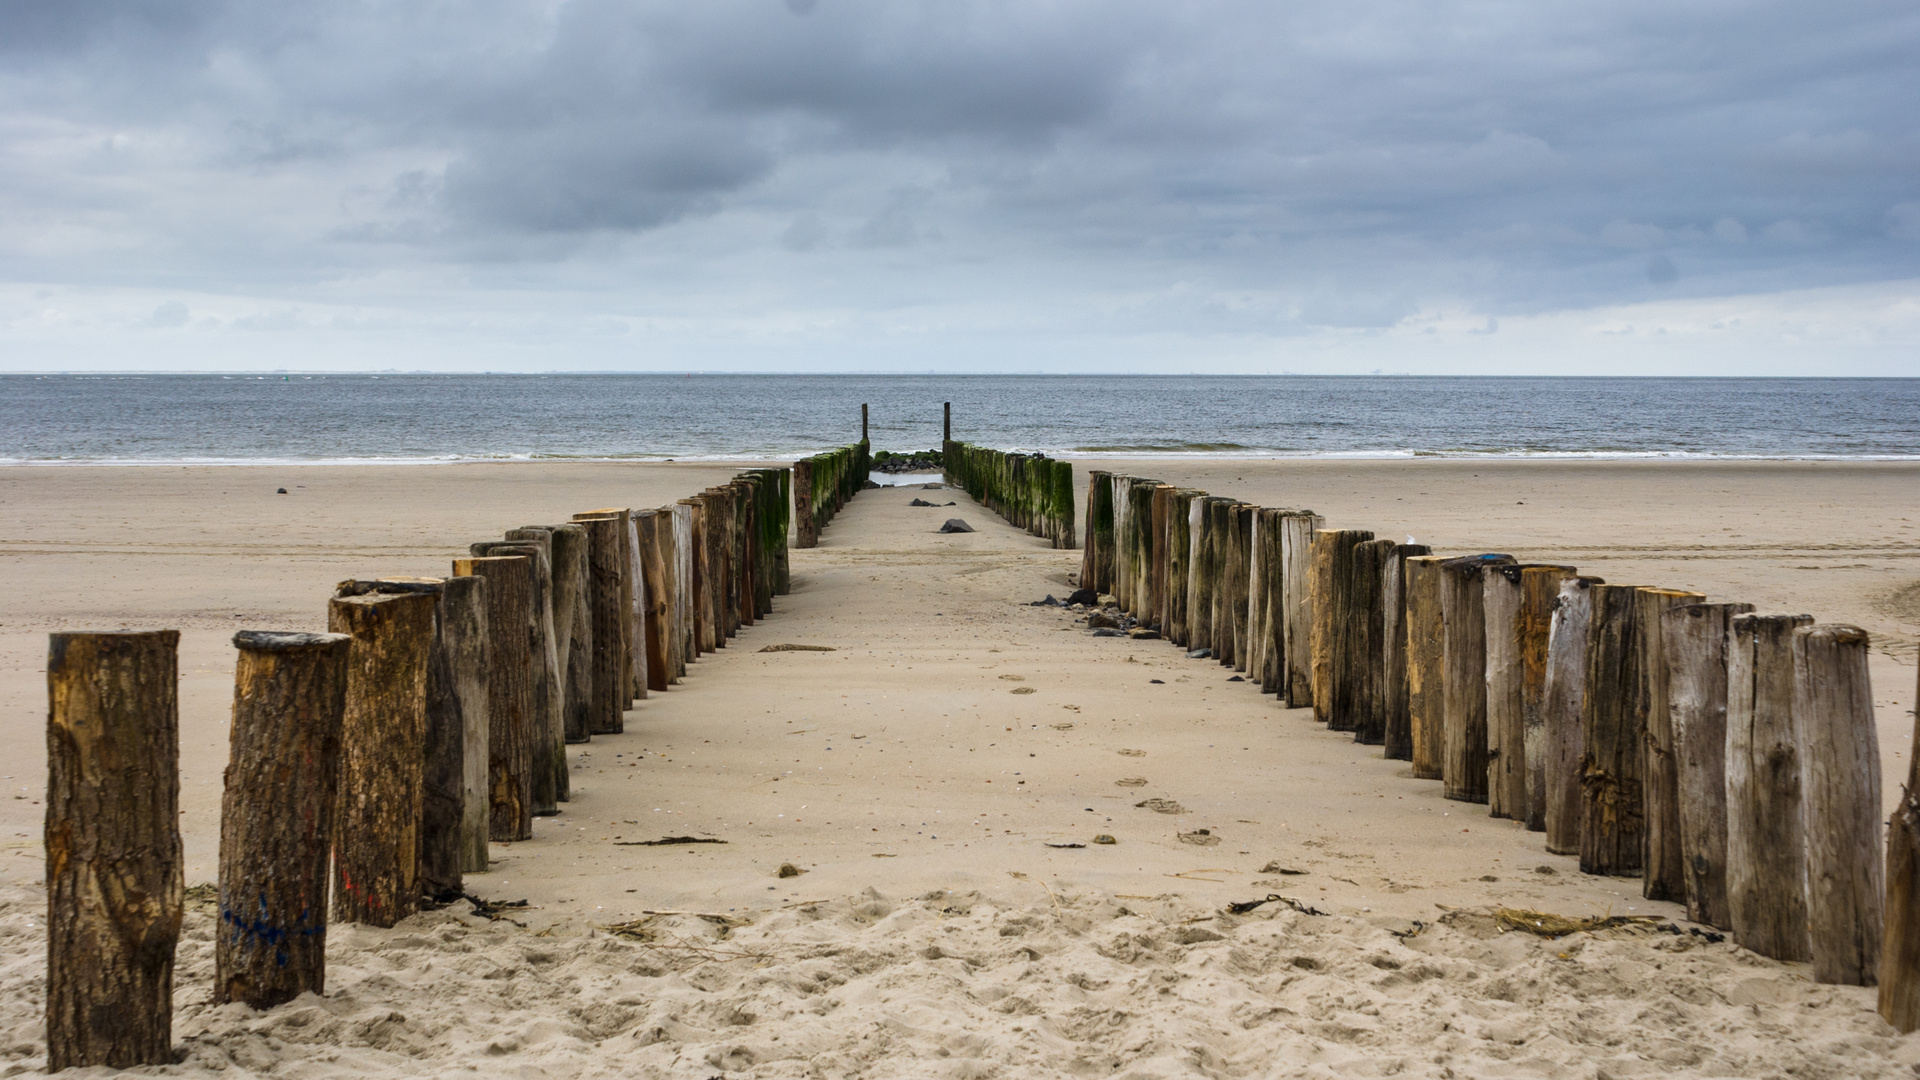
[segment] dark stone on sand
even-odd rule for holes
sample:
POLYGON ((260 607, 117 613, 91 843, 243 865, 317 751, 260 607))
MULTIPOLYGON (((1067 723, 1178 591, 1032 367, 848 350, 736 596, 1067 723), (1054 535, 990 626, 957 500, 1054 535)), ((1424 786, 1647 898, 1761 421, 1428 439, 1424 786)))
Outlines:
POLYGON ((1188 651, 1187 656, 1190 659, 1210 659, 1213 651, 1209 648, 1199 648, 1188 651))
POLYGON ((1090 606, 1098 606, 1098 594, 1094 589, 1080 588, 1070 594, 1065 603, 1069 605, 1076 604, 1090 606))
POLYGON ((1138 627, 1131 629, 1128 633, 1130 638, 1137 640, 1155 640, 1160 637, 1159 632, 1151 628, 1138 627))
POLYGON ((947 520, 938 531, 942 533, 971 533, 975 531, 970 525, 960 518, 953 518, 947 520))
POLYGON ((1107 637, 1124 637, 1125 633, 1115 628, 1107 627, 1092 629, 1092 636, 1107 637))
POLYGON ((1118 630, 1122 628, 1121 618, 1117 614, 1102 610, 1097 610, 1090 613, 1087 617, 1087 625, 1092 629, 1107 628, 1118 630))

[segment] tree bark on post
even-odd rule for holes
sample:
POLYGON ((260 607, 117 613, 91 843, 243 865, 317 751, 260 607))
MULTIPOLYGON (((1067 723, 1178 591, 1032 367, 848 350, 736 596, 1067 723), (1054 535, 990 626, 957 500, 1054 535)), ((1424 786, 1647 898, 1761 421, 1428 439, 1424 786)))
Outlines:
POLYGON ((244 631, 232 639, 238 651, 230 740, 230 761, 225 770, 219 853, 220 926, 215 936, 214 1004, 240 1003, 266 1010, 307 992, 324 993, 326 920, 332 805, 335 798, 350 639, 346 635, 244 631))
POLYGON ((1386 739, 1386 716, 1384 707, 1385 619, 1382 590, 1388 563, 1397 545, 1393 540, 1375 539, 1356 544, 1352 553, 1351 577, 1344 618, 1350 629, 1351 644, 1345 656, 1343 680, 1349 685, 1353 706, 1353 726, 1356 744, 1383 745, 1386 739))
POLYGON ((1289 708, 1311 707, 1314 702, 1312 675, 1312 538, 1324 520, 1310 511, 1288 512, 1281 524, 1282 571, 1283 649, 1286 663, 1285 700, 1289 708))
POLYGON ((1869 986, 1877 983, 1884 926, 1881 818, 1881 762, 1869 674, 1869 636, 1864 630, 1848 625, 1819 625, 1797 629, 1793 639, 1794 685, 1794 725, 1799 733, 1803 824, 1807 855, 1806 886, 1813 977, 1820 983, 1869 986))
POLYGON ((1442 780, 1445 752, 1445 634, 1441 565, 1447 557, 1431 555, 1409 556, 1404 566, 1406 667, 1408 724, 1411 749, 1411 773, 1417 779, 1442 780))
POLYGON ((531 648, 532 575, 531 560, 521 555, 454 560, 454 576, 484 578, 488 640, 488 764, 487 799, 490 840, 509 842, 530 839, 532 806, 531 746, 535 714, 534 687, 534 658, 531 648))
POLYGON ((1599 577, 1577 576, 1562 580, 1551 619, 1544 681, 1542 710, 1546 744, 1544 765, 1546 849, 1555 854, 1578 855, 1584 802, 1581 768, 1588 647, 1592 616, 1592 588, 1605 582, 1599 577))
POLYGON ((1794 724, 1793 634, 1796 629, 1813 624, 1811 615, 1744 614, 1733 617, 1728 640, 1727 757, 1728 898, 1735 943, 1773 959, 1791 961, 1811 959, 1805 889, 1806 847, 1801 802, 1800 738, 1794 724))
POLYGON ((1567 566, 1535 565, 1523 570, 1521 607, 1517 629, 1522 683, 1522 705, 1527 786, 1527 809, 1524 826, 1530 831, 1544 831, 1547 798, 1546 771, 1548 740, 1546 721, 1546 676, 1553 614, 1563 582, 1578 575, 1576 569, 1567 566))
MULTIPOLYGON (((1920 1027, 1920 755, 1910 749, 1908 779, 1889 823, 1885 881, 1885 926, 1878 996, 1878 1012, 1897 1031, 1908 1033, 1920 1027)), ((1916 719, 1911 746, 1920 749, 1920 678, 1916 678, 1916 719)))
POLYGON ((171 1028, 174 955, 183 913, 184 876, 178 805, 178 631, 51 634, 48 664, 47 797, 45 832, 48 927, 46 1018, 49 1071, 97 1065, 121 1068, 172 1063, 171 1028))
POLYGON ((419 874, 424 787, 427 686, 437 597, 427 592, 334 597, 328 607, 329 631, 352 637, 341 736, 341 759, 334 810, 333 920, 389 927, 418 910, 421 898, 419 874))
POLYGON ((563 739, 567 743, 590 742, 593 725, 593 628, 590 541, 586 527, 577 522, 568 522, 553 529, 554 596, 557 637, 563 642, 561 674, 564 685, 563 739))
POLYGON ((665 530, 658 515, 652 511, 637 512, 644 584, 648 686, 650 690, 658 692, 668 689, 669 667, 667 650, 672 631, 669 620, 670 612, 667 591, 667 570, 661 534, 665 530))
POLYGON ((1644 765, 1645 741, 1641 638, 1637 625, 1639 618, 1639 586, 1598 584, 1590 590, 1592 607, 1587 654, 1587 677, 1582 719, 1582 814, 1580 863, 1583 873, 1614 876, 1638 876, 1643 870, 1645 819, 1644 765))
POLYGON ((1686 875, 1685 896, 1689 920, 1723 929, 1732 927, 1727 905, 1726 860, 1727 831, 1726 774, 1727 635, 1732 616, 1752 611, 1752 604, 1699 603, 1672 607, 1663 611, 1661 641, 1665 658, 1668 712, 1678 773, 1679 823, 1682 864, 1686 875))
POLYGON ((1668 676, 1663 640, 1664 612, 1672 608, 1703 602, 1704 594, 1649 588, 1639 591, 1640 610, 1635 624, 1642 654, 1640 667, 1646 748, 1645 787, 1645 844, 1643 856, 1643 895, 1647 898, 1686 903, 1686 877, 1680 816, 1680 772, 1668 700, 1668 676))
POLYGON ((1376 698, 1385 719, 1383 753, 1386 758, 1411 761, 1413 757, 1412 715, 1409 680, 1407 563, 1410 558, 1430 555, 1430 547, 1418 544, 1394 544, 1383 565, 1380 590, 1382 618, 1381 629, 1381 657, 1376 698))
MULTIPOLYGON (((590 735, 619 734, 623 729, 624 695, 622 685, 625 645, 621 608, 619 520, 611 516, 582 515, 574 518, 589 534, 589 604, 592 623, 592 690, 588 719, 590 735)), ((492 628, 496 645, 502 629, 497 624, 492 628)), ((490 615, 499 607, 490 599, 490 615)))
POLYGON ((1483 577, 1490 567, 1513 563, 1511 555, 1482 554, 1445 560, 1441 565, 1443 642, 1444 731, 1443 794, 1445 798, 1478 803, 1488 802, 1488 759, 1486 661, 1487 651, 1483 577))

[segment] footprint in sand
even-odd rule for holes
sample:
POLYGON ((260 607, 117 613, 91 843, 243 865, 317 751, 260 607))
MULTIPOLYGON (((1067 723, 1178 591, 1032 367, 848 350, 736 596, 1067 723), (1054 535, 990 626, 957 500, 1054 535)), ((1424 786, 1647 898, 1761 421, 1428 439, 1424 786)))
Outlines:
POLYGON ((1149 782, 1145 777, 1126 777, 1115 781, 1116 786, 1134 788, 1147 786, 1149 782))

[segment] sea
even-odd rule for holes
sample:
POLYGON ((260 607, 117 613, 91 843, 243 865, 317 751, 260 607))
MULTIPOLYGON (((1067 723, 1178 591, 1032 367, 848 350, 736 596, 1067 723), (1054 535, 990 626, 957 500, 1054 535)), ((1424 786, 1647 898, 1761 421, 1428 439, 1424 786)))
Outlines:
POLYGON ((621 374, 272 374, 0 375, 0 465, 125 464, 439 463, 498 460, 724 460, 789 459, 858 440, 864 403, 874 449, 904 452, 939 446, 944 404, 951 403, 954 438, 994 447, 1080 456, 1920 459, 1920 379, 1777 379, 1418 377, 621 374))

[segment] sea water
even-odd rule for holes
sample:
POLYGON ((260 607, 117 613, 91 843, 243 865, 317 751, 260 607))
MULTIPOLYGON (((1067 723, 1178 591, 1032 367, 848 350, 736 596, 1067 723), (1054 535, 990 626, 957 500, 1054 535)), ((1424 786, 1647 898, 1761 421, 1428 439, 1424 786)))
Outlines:
POLYGON ((995 447, 1087 456, 1474 456, 1902 459, 1920 457, 1920 379, 1713 379, 1109 376, 900 376, 587 374, 567 375, 12 375, 0 376, 0 462, 12 464, 103 463, 399 462, 535 459, 789 459, 858 439, 861 403, 869 405, 873 448, 907 452, 939 446, 943 402, 952 402, 955 438, 995 447))

